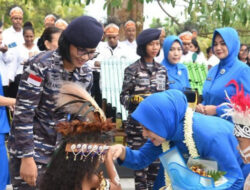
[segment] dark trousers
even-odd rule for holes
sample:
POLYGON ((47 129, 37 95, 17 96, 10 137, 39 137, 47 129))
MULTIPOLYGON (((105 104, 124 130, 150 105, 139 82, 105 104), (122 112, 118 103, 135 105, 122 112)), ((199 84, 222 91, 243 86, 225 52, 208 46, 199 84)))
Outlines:
POLYGON ((92 95, 99 106, 100 107, 102 107, 102 96, 99 83, 100 81, 100 72, 94 71, 93 72, 93 85, 91 91, 91 95, 92 95))
POLYGON ((20 74, 15 77, 15 81, 10 83, 8 88, 7 93, 8 97, 16 98, 18 90, 19 82, 20 84, 21 74, 20 74))

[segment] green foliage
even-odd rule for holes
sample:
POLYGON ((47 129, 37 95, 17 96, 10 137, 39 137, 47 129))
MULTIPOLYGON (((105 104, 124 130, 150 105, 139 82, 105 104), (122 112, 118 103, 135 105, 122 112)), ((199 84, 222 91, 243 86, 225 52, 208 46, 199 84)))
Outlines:
POLYGON ((173 21, 169 18, 165 18, 164 23, 161 23, 160 19, 158 18, 153 18, 152 23, 150 25, 151 28, 160 28, 164 27, 166 32, 166 35, 177 35, 178 31, 179 28, 177 24, 173 23, 173 21))
POLYGON ((132 0, 128 0, 127 10, 130 11, 128 10, 132 10, 133 6, 133 4, 132 0))
POLYGON ((218 181, 220 178, 226 174, 226 172, 222 171, 209 171, 208 170, 207 175, 209 175, 215 180, 213 181, 218 181))
POLYGON ((111 7, 120 8, 122 4, 122 1, 124 0, 105 0, 104 7, 102 8, 106 9, 107 7, 111 7))
MULTIPOLYGON (((229 26, 236 28, 238 30, 240 37, 242 43, 250 44, 250 32, 249 28, 250 22, 250 7, 249 0, 183 0, 184 4, 186 5, 184 13, 186 17, 187 23, 195 23, 197 27, 196 28, 202 37, 209 38, 213 32, 215 28, 229 26)), ((97 1, 99 0, 86 0, 84 1, 78 0, 10 0, 0 0, 1 5, 0 10, 3 19, 1 20, 5 22, 5 27, 10 25, 8 14, 9 9, 12 5, 16 4, 24 8, 25 15, 24 16, 24 21, 30 20, 35 26, 39 34, 43 29, 43 19, 46 14, 53 13, 69 21, 73 18, 82 14, 84 6, 81 2, 85 2, 87 5, 91 2, 97 1), (59 8, 61 4, 63 8, 59 8)), ((163 23, 154 18, 152 25, 164 26, 169 33, 175 34, 185 29, 185 22, 180 27, 173 18, 169 18, 166 14, 166 18, 163 23)), ((108 12, 110 12, 111 7, 120 8, 123 0, 105 0, 104 8, 108 8, 108 12)), ((176 6, 176 0, 160 0, 160 2, 170 4, 174 7, 176 6)), ((128 0, 128 4, 127 9, 129 10, 133 9, 133 4, 132 0, 128 0)), ((147 3, 154 1, 155 0, 137 0, 138 2, 147 3)))
POLYGON ((27 21, 31 21, 35 29, 35 34, 36 36, 40 36, 44 29, 44 17, 48 14, 53 14, 69 22, 76 17, 81 15, 83 14, 85 5, 79 3, 78 0, 71 1, 68 5, 66 1, 62 2, 62 0, 7 0, 0 0, 0 15, 2 15, 2 19, 5 28, 9 27, 11 24, 10 18, 9 16, 9 12, 12 7, 17 5, 21 7, 22 8, 24 12, 24 16, 23 23, 27 21))
MULTIPOLYGON (((151 26, 156 24, 158 25, 165 26, 168 31, 173 32, 173 34, 179 33, 185 30, 190 30, 193 28, 197 29, 200 37, 211 39, 211 37, 215 28, 224 27, 228 26, 236 28, 239 34, 242 43, 250 44, 250 31, 249 27, 250 23, 250 5, 247 1, 249 0, 226 0, 228 1, 220 0, 183 0, 186 4, 184 12, 185 18, 188 20, 180 26, 178 25, 173 25, 169 24, 170 20, 166 19, 161 23, 157 18, 153 18, 151 26)), ((170 0, 161 0, 160 2, 171 3, 170 0)), ((167 14, 165 18, 168 18, 167 14)))

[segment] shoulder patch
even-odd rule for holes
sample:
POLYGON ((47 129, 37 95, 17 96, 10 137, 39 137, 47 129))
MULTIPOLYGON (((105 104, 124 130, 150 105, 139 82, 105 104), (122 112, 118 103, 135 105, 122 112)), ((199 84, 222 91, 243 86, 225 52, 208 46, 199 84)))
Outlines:
POLYGON ((33 74, 30 73, 28 77, 27 82, 36 86, 40 86, 42 81, 42 78, 33 74))

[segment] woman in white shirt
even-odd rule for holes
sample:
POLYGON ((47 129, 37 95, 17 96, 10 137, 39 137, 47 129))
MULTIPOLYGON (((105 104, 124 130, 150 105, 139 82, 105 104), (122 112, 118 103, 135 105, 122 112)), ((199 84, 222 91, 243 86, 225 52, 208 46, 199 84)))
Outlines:
POLYGON ((34 36, 35 36, 33 27, 31 22, 26 22, 24 25, 23 31, 24 43, 19 46, 16 52, 19 55, 16 55, 17 59, 15 67, 16 67, 15 71, 16 71, 15 75, 15 79, 13 83, 12 81, 9 86, 9 92, 11 97, 16 97, 17 92, 20 79, 23 72, 23 67, 25 62, 31 57, 39 53, 40 52, 38 48, 34 42, 34 36))
POLYGON ((201 52, 199 45, 196 39, 194 38, 193 38, 190 45, 190 51, 193 52, 192 59, 193 63, 204 64, 206 64, 207 61, 203 53, 204 52, 201 52))
POLYGON ((26 22, 24 25, 23 32, 24 41, 25 41, 20 47, 19 51, 21 59, 21 66, 25 62, 31 57, 39 53, 40 51, 37 46, 34 42, 34 39, 35 35, 33 27, 31 23, 30 22, 26 22))

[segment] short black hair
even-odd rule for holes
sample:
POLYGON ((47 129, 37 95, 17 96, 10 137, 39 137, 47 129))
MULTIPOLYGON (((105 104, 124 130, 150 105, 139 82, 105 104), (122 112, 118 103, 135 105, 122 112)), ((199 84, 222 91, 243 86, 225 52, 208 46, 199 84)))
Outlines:
POLYGON ((196 53, 199 54, 200 52, 200 48, 198 42, 194 37, 191 42, 197 49, 196 53))
POLYGON ((31 30, 33 33, 34 35, 35 32, 33 26, 33 24, 29 21, 28 21, 24 23, 23 28, 23 36, 27 30, 31 30))
POLYGON ((47 39, 50 43, 52 40, 52 35, 56 33, 61 33, 62 30, 58 29, 60 28, 54 27, 49 27, 47 28, 46 28, 43 32, 42 36, 39 39, 37 43, 38 48, 39 46, 40 51, 43 51, 48 50, 45 45, 44 43, 47 39))
POLYGON ((3 24, 0 20, 0 28, 1 28, 3 24))
MULTIPOLYGON (((146 48, 147 44, 151 43, 149 41, 149 43, 142 45, 137 46, 137 51, 136 51, 138 55, 142 57, 142 58, 147 56, 146 48)), ((157 55, 157 57, 160 53, 160 49, 157 55)))
POLYGON ((64 59, 70 62, 71 62, 70 50, 70 46, 71 44, 65 37, 64 33, 63 31, 59 39, 58 46, 58 51, 62 58, 63 61, 64 59))
POLYGON ((211 50, 213 48, 210 46, 206 49, 206 52, 208 55, 211 50))
POLYGON ((145 57, 147 55, 146 50, 146 45, 140 45, 142 46, 137 46, 137 54, 142 57, 145 57))

